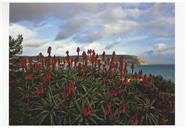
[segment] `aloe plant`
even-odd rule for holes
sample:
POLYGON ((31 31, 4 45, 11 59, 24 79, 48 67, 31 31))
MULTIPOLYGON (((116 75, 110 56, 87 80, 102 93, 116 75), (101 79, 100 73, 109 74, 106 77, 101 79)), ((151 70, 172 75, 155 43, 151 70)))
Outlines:
MULTIPOLYGON (((40 52, 36 62, 31 59, 25 64, 22 65, 19 72, 10 72, 10 124, 19 125, 25 124, 38 125, 105 125, 109 124, 114 125, 147 125, 170 124, 174 124, 174 85, 169 81, 165 80, 161 77, 157 76, 146 76, 140 69, 139 73, 134 73, 134 64, 131 65, 131 72, 126 70, 126 64, 121 57, 119 66, 115 60, 115 51, 109 61, 104 58, 100 61, 94 50, 89 50, 89 53, 83 52, 82 56, 80 56, 79 49, 77 49, 78 57, 76 64, 71 59, 67 50, 65 60, 56 60, 56 57, 51 57, 51 46, 48 50, 49 55, 45 58, 40 52), (61 67, 56 67, 57 64, 65 64, 61 67)), ((25 63, 25 59, 20 61, 20 64, 25 63)))

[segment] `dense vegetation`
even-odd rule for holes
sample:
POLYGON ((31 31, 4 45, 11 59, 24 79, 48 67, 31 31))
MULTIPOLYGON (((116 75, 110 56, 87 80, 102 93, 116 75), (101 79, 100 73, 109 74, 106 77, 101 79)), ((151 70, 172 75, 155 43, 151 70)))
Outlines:
POLYGON ((99 125, 113 124, 118 125, 144 125, 148 124, 151 125, 160 124, 173 125, 175 122, 175 102, 174 93, 175 95, 174 83, 173 83, 162 78, 164 77, 143 74, 142 69, 138 72, 134 72, 135 65, 131 63, 131 71, 127 71, 125 59, 121 56, 117 62, 115 59, 115 51, 109 59, 105 58, 105 54, 103 51, 101 58, 97 56, 94 50, 88 50, 88 52, 83 52, 80 57, 80 49, 77 47, 77 57, 74 59, 71 58, 68 51, 66 53, 66 57, 63 59, 57 59, 55 56, 51 57, 51 46, 48 49, 48 56, 44 57, 41 52, 37 57, 37 61, 33 61, 32 58, 23 58, 19 60, 20 63, 15 66, 16 70, 10 72, 10 98, 9 102, 10 116, 10 125, 17 125, 29 124, 34 125, 38 124, 61 125, 86 125, 84 124, 99 125), (82 61, 78 62, 81 57, 82 61))

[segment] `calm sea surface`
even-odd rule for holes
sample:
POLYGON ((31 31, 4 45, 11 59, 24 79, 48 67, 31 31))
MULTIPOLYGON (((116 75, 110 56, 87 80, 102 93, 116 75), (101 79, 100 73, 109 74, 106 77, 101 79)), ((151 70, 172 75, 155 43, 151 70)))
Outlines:
MULTIPOLYGON (((173 64, 169 65, 145 65, 135 66, 135 69, 134 69, 137 73, 141 68, 143 71, 143 73, 150 74, 150 73, 154 75, 162 75, 165 79, 170 80, 174 82, 175 80, 175 65, 173 64)), ((129 69, 128 69, 129 71, 131 70, 129 69)))

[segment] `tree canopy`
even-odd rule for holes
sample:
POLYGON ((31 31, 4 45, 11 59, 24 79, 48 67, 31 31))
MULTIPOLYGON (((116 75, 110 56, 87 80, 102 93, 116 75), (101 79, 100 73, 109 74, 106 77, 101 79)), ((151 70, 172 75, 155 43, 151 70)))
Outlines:
POLYGON ((22 52, 22 43, 23 39, 22 35, 18 35, 17 38, 17 39, 12 38, 14 37, 9 36, 9 55, 10 59, 14 58, 15 56, 21 54, 22 52))

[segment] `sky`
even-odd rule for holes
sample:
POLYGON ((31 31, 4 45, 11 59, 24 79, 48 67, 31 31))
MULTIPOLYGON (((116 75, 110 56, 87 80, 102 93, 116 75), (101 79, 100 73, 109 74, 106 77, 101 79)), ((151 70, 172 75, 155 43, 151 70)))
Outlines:
POLYGON ((96 52, 100 54, 104 51, 108 54, 110 54, 114 51, 118 54, 137 55, 148 63, 151 64, 175 64, 175 7, 174 3, 10 3, 10 18, 9 29, 10 35, 15 39, 19 33, 23 35, 23 51, 22 55, 31 56, 37 55, 40 52, 47 56, 47 49, 50 45, 52 48, 52 55, 64 56, 66 51, 67 49, 71 55, 76 55, 76 48, 80 47, 81 52, 90 49, 95 49, 96 52))

